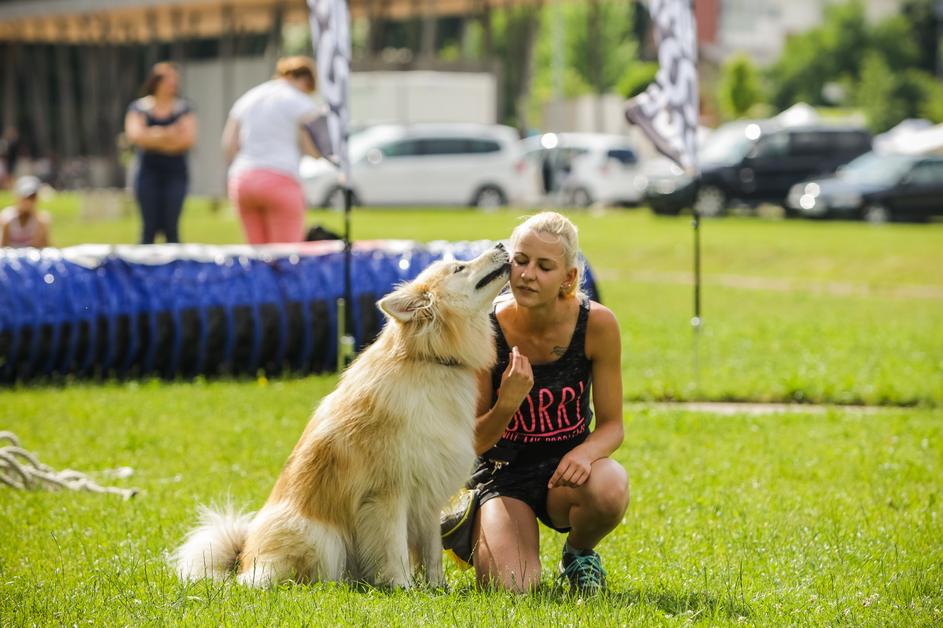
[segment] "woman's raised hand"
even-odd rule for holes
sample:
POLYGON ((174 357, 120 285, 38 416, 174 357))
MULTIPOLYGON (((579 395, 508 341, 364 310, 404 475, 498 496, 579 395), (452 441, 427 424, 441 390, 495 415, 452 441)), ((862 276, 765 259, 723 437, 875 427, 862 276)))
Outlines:
POLYGON ((509 357, 509 363, 501 378, 501 385, 498 392, 498 400, 515 411, 529 394, 534 382, 532 369, 528 358, 519 352, 518 347, 514 346, 509 357))

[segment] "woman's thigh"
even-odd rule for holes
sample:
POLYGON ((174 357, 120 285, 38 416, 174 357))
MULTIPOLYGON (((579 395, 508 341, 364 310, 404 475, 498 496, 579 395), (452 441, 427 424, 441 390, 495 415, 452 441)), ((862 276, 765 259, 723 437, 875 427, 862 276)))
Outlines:
POLYGON ((521 592, 532 590, 540 580, 539 533, 536 516, 530 507, 518 499, 507 497, 495 497, 482 504, 477 513, 474 532, 475 544, 474 563, 479 584, 496 587, 521 592))
POLYGON ((253 171, 239 175, 229 180, 228 189, 230 200, 236 208, 248 243, 253 244, 263 244, 269 242, 269 237, 263 205, 258 201, 258 186, 254 180, 253 171))
POLYGON ((269 209, 267 213, 268 231, 271 242, 286 243, 299 242, 303 241, 305 207, 303 190, 296 180, 289 177, 283 177, 279 184, 271 186, 270 191, 271 195, 269 209))

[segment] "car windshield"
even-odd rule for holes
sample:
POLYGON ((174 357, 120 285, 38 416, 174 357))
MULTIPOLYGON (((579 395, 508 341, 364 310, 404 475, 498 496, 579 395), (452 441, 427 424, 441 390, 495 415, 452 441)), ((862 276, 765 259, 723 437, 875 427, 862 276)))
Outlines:
POLYGON ((880 155, 873 152, 868 152, 850 162, 838 171, 838 177, 844 180, 853 182, 883 185, 893 184, 910 169, 915 160, 913 156, 899 155, 880 155))
POLYGON ((744 157, 755 143, 755 139, 750 139, 747 134, 747 130, 750 125, 739 123, 730 125, 722 126, 712 133, 708 138, 699 154, 699 160, 703 163, 715 163, 728 164, 737 162, 744 157))

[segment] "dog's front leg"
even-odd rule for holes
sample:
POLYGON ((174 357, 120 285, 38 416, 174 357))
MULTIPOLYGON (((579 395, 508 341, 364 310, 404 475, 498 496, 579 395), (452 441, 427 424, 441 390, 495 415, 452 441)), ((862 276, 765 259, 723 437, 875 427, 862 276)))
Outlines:
POLYGON ((407 509, 404 499, 384 496, 367 502, 363 504, 358 515, 356 535, 359 570, 364 578, 373 584, 404 588, 412 587, 412 578, 407 539, 407 509))
POLYGON ((417 527, 417 543, 420 563, 428 583, 433 588, 446 588, 446 582, 442 562, 442 544, 438 513, 434 513, 430 516, 424 517, 417 527))

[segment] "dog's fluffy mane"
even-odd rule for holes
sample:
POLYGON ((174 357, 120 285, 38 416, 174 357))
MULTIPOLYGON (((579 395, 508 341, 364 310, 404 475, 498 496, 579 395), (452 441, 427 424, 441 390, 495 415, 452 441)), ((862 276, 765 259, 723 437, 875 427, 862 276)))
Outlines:
POLYGON ((389 319, 377 342, 380 347, 401 359, 420 359, 463 366, 476 370, 490 367, 496 358, 494 343, 481 341, 492 337, 491 323, 487 313, 470 318, 465 315, 458 315, 445 303, 435 298, 436 291, 432 289, 431 283, 445 279, 437 275, 437 269, 432 265, 419 279, 428 273, 430 277, 426 282, 400 284, 397 289, 378 303, 389 319))

